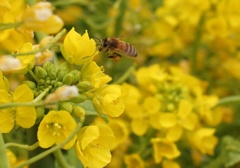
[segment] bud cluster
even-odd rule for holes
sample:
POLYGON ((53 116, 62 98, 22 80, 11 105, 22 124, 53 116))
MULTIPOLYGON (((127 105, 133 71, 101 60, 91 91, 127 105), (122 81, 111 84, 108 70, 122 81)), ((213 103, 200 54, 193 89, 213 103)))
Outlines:
MULTIPOLYGON (((42 93, 46 88, 49 88, 48 94, 55 92, 57 88, 61 87, 62 86, 67 85, 71 86, 72 85, 76 85, 78 88, 80 93, 83 93, 91 89, 92 87, 90 82, 85 82, 80 81, 81 77, 81 73, 80 71, 75 69, 71 71, 71 68, 69 64, 65 62, 60 65, 58 69, 54 66, 54 64, 50 62, 46 62, 43 66, 36 66, 34 70, 34 75, 35 75, 37 79, 37 83, 35 83, 29 80, 24 82, 26 84, 33 90, 35 97, 36 97, 42 93)), ((78 94, 80 95, 70 99, 75 103, 77 103, 82 102, 86 100, 86 96, 82 94, 78 94)))

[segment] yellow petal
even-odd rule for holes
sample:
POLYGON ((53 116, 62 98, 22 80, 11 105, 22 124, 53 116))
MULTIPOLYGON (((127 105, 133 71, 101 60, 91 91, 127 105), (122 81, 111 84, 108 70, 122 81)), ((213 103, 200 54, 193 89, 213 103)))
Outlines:
POLYGON ((141 118, 143 119, 136 119, 132 120, 131 124, 131 128, 132 130, 136 135, 140 136, 144 135, 149 127, 148 120, 147 122, 146 118, 141 118))
POLYGON ((32 101, 34 96, 33 97, 33 92, 31 90, 26 84, 23 84, 21 85, 15 89, 15 91, 13 93, 13 98, 15 102, 28 102, 32 101))
POLYGON ((171 128, 167 131, 167 136, 166 136, 168 140, 173 141, 171 142, 176 142, 177 141, 181 138, 183 131, 183 130, 180 126, 176 126, 171 128))
POLYGON ((0 99, 0 104, 8 103, 12 101, 11 98, 10 94, 5 90, 0 90, 0 96, 1 94, 0 99))
POLYGON ((14 125, 14 113, 8 110, 0 110, 0 132, 5 133, 7 133, 11 131, 14 125))
POLYGON ((84 150, 85 150, 86 147, 95 140, 99 138, 99 128, 96 126, 88 126, 81 128, 80 132, 78 134, 78 139, 81 143, 81 149, 84 150))
POLYGON ((160 122, 162 126, 162 127, 169 128, 170 128, 176 125, 177 121, 177 118, 175 114, 169 113, 162 113, 160 117, 160 122))
POLYGON ((28 107, 24 106, 26 107, 17 107, 16 110, 16 123, 20 126, 24 128, 28 128, 32 127, 35 123, 35 122, 37 115, 36 111, 34 107, 28 107))
POLYGON ((192 111, 192 105, 189 101, 185 100, 181 100, 179 104, 179 108, 178 113, 179 117, 183 119, 187 117, 192 111))

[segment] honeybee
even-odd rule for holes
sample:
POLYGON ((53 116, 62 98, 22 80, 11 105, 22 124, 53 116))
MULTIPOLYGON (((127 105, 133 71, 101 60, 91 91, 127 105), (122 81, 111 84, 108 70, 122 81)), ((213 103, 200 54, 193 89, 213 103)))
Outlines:
POLYGON ((112 58, 116 63, 121 57, 122 56, 135 57, 137 56, 137 52, 135 48, 131 45, 128 43, 124 41, 119 40, 119 38, 103 38, 101 41, 99 49, 99 51, 105 51, 105 53, 109 53, 111 54, 106 57, 108 58, 112 58))

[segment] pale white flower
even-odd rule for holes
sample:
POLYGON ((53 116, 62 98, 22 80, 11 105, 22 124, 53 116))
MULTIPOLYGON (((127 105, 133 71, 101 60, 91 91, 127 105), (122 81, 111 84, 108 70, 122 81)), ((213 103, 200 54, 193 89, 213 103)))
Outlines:
POLYGON ((67 99, 78 96, 78 88, 75 86, 69 86, 65 85, 60 87, 53 93, 49 94, 45 100, 45 103, 49 103, 67 99))
POLYGON ((20 60, 10 55, 4 55, 6 56, 1 56, 0 59, 0 69, 4 72, 8 72, 14 70, 20 69, 22 66, 22 64, 20 60))

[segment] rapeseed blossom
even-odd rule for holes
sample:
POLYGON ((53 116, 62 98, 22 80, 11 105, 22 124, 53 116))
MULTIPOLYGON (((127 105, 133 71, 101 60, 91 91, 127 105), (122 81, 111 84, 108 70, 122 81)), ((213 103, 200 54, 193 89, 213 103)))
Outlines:
MULTIPOLYGON (((13 128, 15 124, 24 128, 29 128, 33 126, 35 122, 37 116, 36 112, 35 107, 27 106, 23 106, 21 107, 16 107, 8 108, 1 110, 0 115, 0 131, 4 133, 6 133, 10 132, 13 128)), ((0 90, 1 95, 0 104, 15 102, 31 102, 33 99, 33 94, 31 90, 29 89, 27 85, 23 84, 16 88, 14 92, 11 94, 6 90, 0 90)))
POLYGON ((61 51, 64 57, 68 62, 72 64, 81 65, 88 62, 92 61, 93 57, 98 53, 96 48, 96 44, 94 40, 89 38, 88 32, 86 30, 85 33, 82 35, 78 34, 75 30, 76 29, 72 28, 65 38, 62 46, 61 47, 61 51))
MULTIPOLYGON (((40 147, 45 148, 51 147, 52 145, 56 144, 60 144, 64 142, 75 128, 76 128, 76 123, 72 117, 69 113, 69 112, 63 110, 59 111, 56 111, 52 110, 44 117, 39 126, 38 134, 37 134, 40 147)), ((68 149, 74 145, 76 139, 76 135, 70 142, 63 147, 63 149, 68 149)))
POLYGON ((82 128, 78 134, 77 139, 77 141, 74 147, 76 153, 78 157, 82 162, 85 167, 91 167, 100 168, 105 166, 109 163, 111 159, 110 146, 109 146, 114 137, 113 133, 110 128, 104 125, 94 125, 90 126, 87 126, 82 128))

